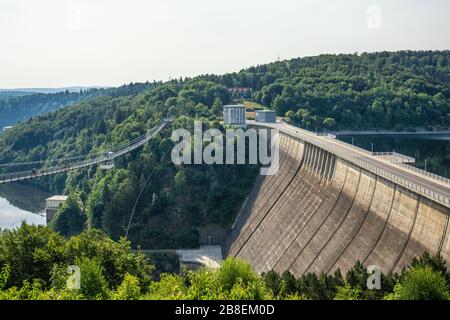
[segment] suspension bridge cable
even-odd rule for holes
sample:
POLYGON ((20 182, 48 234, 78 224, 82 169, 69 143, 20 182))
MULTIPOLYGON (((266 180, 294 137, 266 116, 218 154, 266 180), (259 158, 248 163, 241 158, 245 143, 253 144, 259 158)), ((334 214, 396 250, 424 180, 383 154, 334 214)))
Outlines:
MULTIPOLYGON (((73 163, 71 165, 67 164, 63 166, 56 166, 50 167, 37 171, 37 174, 32 170, 20 172, 4 173, 1 177, 0 183, 10 182, 23 180, 55 173, 69 171, 69 170, 81 168, 103 162, 111 158, 105 153, 103 152, 98 154, 103 156, 94 157, 73 163)), ((164 128, 167 123, 171 121, 170 115, 166 115, 144 134, 124 144, 113 149, 113 153, 112 158, 120 156, 138 148, 151 139, 164 128)), ((95 155, 91 153, 86 155, 62 158, 37 161, 33 161, 18 163, 0 164, 0 167, 25 165, 26 164, 33 164, 46 162, 46 161, 51 163, 66 160, 71 160, 85 158, 95 155)))
MULTIPOLYGON (((153 169, 148 176, 145 181, 142 187, 141 188, 139 193, 135 201, 128 223, 126 231, 125 237, 128 238, 129 231, 132 220, 138 203, 143 192, 148 182, 155 171, 155 168, 153 168, 153 169)), ((167 155, 169 153, 170 149, 169 150, 165 152, 161 158, 162 161, 167 155)))
MULTIPOLYGON (((77 156, 51 159, 22 162, 8 163, 0 164, 0 167, 9 167, 22 166, 36 164, 41 164, 47 162, 51 163, 56 162, 76 160, 84 158, 91 156, 97 156, 104 155, 106 152, 97 152, 95 153, 91 153, 77 156)), ((154 132, 161 124, 165 119, 165 117, 160 121, 152 128, 146 133, 130 141, 123 144, 110 149, 110 151, 114 152, 119 150, 124 149, 146 138, 154 132)))

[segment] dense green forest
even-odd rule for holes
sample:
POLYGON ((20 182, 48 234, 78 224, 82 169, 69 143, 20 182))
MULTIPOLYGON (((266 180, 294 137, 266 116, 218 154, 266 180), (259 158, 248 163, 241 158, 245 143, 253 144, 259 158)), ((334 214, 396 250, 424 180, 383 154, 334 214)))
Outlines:
POLYGON ((397 128, 434 126, 447 127, 450 123, 450 51, 404 51, 394 52, 367 53, 350 55, 325 55, 295 59, 249 68, 234 76, 224 75, 222 82, 227 85, 236 84, 253 87, 253 99, 276 110, 279 115, 288 115, 293 122, 311 130, 315 128, 334 129, 346 129, 397 128))
POLYGON ((67 90, 63 92, 51 93, 39 93, 16 91, 10 91, 0 92, 0 129, 5 126, 10 126, 38 115, 53 111, 68 105, 74 104, 101 96, 126 96, 139 93, 151 87, 154 84, 146 83, 132 83, 116 88, 110 88, 100 89, 96 88, 81 90, 78 92, 70 92, 67 90))
MULTIPOLYGON (((152 248, 172 248, 196 246, 200 228, 221 228, 230 226, 255 179, 258 171, 256 166, 174 166, 170 160, 170 153, 173 143, 170 139, 170 130, 179 127, 192 128, 193 119, 202 119, 206 125, 223 129, 218 122, 222 105, 233 101, 227 89, 232 86, 252 87, 252 100, 277 111, 278 115, 287 115, 294 124, 312 129, 317 128, 335 129, 402 128, 420 126, 436 126, 445 127, 450 124, 450 51, 404 51, 343 55, 325 55, 288 60, 252 67, 239 72, 222 75, 207 75, 152 84, 147 88, 141 86, 136 90, 125 86, 122 91, 86 101, 28 119, 0 136, 0 163, 60 158, 108 151, 111 147, 123 144, 143 134, 170 111, 175 117, 173 125, 141 149, 117 159, 115 170, 103 171, 96 167, 39 179, 32 182, 53 193, 67 193, 71 199, 57 214, 51 226, 65 236, 76 234, 82 230, 95 228, 100 229, 116 240, 125 234, 134 203, 136 207, 129 235, 133 247, 152 248), (142 197, 135 202, 141 189, 142 197)), ((20 170, 26 168, 1 168, 1 170, 20 170)))
POLYGON ((132 300, 161 299, 178 300, 182 299, 195 300, 227 299, 240 300, 266 299, 315 300, 445 300, 450 298, 450 275, 444 260, 439 256, 431 256, 426 253, 412 261, 410 265, 400 273, 381 274, 380 289, 368 289, 367 280, 370 275, 359 261, 345 276, 338 270, 333 274, 319 274, 309 273, 297 278, 287 271, 280 275, 274 272, 257 275, 247 263, 238 260, 226 259, 219 270, 209 269, 200 269, 196 271, 183 270, 180 274, 166 273, 156 277, 154 265, 141 252, 130 253, 130 242, 122 238, 117 243, 98 230, 90 230, 69 238, 65 238, 47 227, 22 224, 19 229, 0 231, 0 300, 76 300, 93 299, 132 300), (68 266, 78 266, 80 273, 79 286, 74 278, 69 279, 68 266))
POLYGON ((0 144, 3 151, 0 155, 0 163, 68 157, 88 153, 105 152, 112 146, 120 145, 146 132, 170 110, 177 117, 172 126, 141 149, 117 159, 115 170, 103 171, 96 167, 40 179, 33 182, 53 193, 66 193, 70 195, 69 201, 57 213, 50 226, 67 236, 78 233, 85 228, 100 228, 115 240, 124 235, 135 203, 136 208, 130 228, 129 237, 133 245, 148 249, 191 247, 197 246, 199 228, 221 228, 230 226, 257 174, 258 166, 210 166, 206 165, 184 166, 174 166, 169 155, 174 143, 170 140, 171 128, 192 128, 194 117, 202 117, 206 126, 221 127, 217 121, 221 105, 230 101, 228 90, 223 85, 200 80, 191 80, 183 84, 178 81, 162 84, 135 96, 113 97, 101 97, 31 119, 15 127, 0 137, 0 144), (142 197, 136 202, 137 196, 142 189, 142 197))

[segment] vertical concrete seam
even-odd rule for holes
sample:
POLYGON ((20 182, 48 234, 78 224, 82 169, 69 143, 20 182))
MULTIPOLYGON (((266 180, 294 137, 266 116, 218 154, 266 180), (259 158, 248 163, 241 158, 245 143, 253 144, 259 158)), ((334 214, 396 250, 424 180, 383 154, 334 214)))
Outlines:
MULTIPOLYGON (((319 191, 319 194, 323 191, 327 195, 332 186, 333 185, 332 180, 333 180, 335 175, 335 171, 336 171, 334 166, 330 166, 330 170, 332 167, 334 170, 330 172, 331 178, 326 181, 325 182, 322 186, 319 191), (332 181, 331 182, 327 184, 328 181, 332 181), (326 189, 326 190, 322 190, 322 189, 326 189)), ((303 227, 299 230, 298 234, 300 234, 306 227, 308 223, 316 213, 319 209, 326 197, 323 197, 320 202, 316 209, 314 210, 308 218, 303 227)), ((296 241, 297 237, 296 236, 286 248, 274 264, 274 266, 278 265, 278 264, 282 258, 286 253, 295 241, 296 241)), ((330 153, 331 158, 333 163, 335 163, 336 159, 336 157, 330 153)))
POLYGON ((390 219, 392 211, 396 193, 397 191, 397 184, 393 183, 394 187, 393 193, 389 210, 388 216, 386 217, 386 221, 383 228, 380 233, 375 243, 371 249, 369 251, 362 263, 364 265, 375 249, 380 241, 385 231, 390 219))
POLYGON ((345 186, 348 174, 348 163, 346 160, 346 172, 343 184, 342 185, 341 189, 331 209, 328 213, 324 220, 322 222, 314 232, 313 234, 309 239, 304 246, 297 255, 297 256, 291 263, 287 269, 288 270, 290 270, 294 264, 298 259, 303 252, 304 250, 309 244, 313 238, 314 238, 318 231, 331 214, 333 211, 340 197, 345 186))
MULTIPOLYGON (((295 173, 288 183, 283 189, 281 193, 280 193, 267 211, 263 216, 254 229, 247 238, 241 246, 235 255, 235 258, 239 254, 258 228, 270 212, 271 210, 278 201, 290 184, 297 174, 301 167, 301 165, 300 164, 297 168, 295 173)), ((303 160, 304 159, 300 160, 303 161, 303 160)))
MULTIPOLYGON (((357 187, 355 190, 355 194, 353 195, 351 203, 349 207, 346 211, 343 218, 342 219, 338 224, 337 228, 333 231, 331 235, 319 251, 319 253, 315 256, 313 260, 305 270, 307 270, 304 272, 308 272, 308 271, 317 258, 322 252, 323 250, 328 244, 335 235, 338 230, 339 230, 346 218, 347 218, 348 214, 352 208, 354 203, 359 189, 359 185, 361 180, 361 175, 362 169, 358 167, 359 173, 358 178, 357 187)), ((324 223, 329 219, 330 215, 329 215, 325 221, 324 222, 324 223)))
POLYGON ((366 220, 369 213, 372 207, 373 202, 375 195, 376 188, 378 181, 378 176, 374 175, 375 179, 375 183, 372 194, 369 206, 362 221, 359 226, 355 232, 352 236, 350 240, 339 255, 335 260, 331 267, 325 272, 328 273, 334 268, 336 264, 342 256, 348 249, 351 244, 352 244, 356 237, 359 233, 366 220))
MULTIPOLYGON (((234 229, 232 229, 228 238, 227 242, 229 242, 226 249, 227 256, 234 247, 235 242, 239 237, 242 231, 246 230, 247 228, 246 226, 248 221, 251 217, 253 210, 261 200, 273 184, 271 184, 268 181, 264 187, 256 194, 256 197, 260 196, 262 198, 255 198, 255 202, 247 204, 252 207, 243 207, 237 216, 235 220, 240 222, 238 226, 237 224, 234 229)), ((288 143, 289 137, 283 134, 280 144, 284 147, 287 143, 287 151, 282 153, 282 161, 290 155, 291 149, 293 144, 288 143)), ((277 177, 274 177, 275 181, 279 178, 278 174, 277 177)), ((283 163, 280 159, 281 164, 283 163)), ((233 255, 234 257, 237 255, 233 255)))
POLYGON ((450 213, 449 209, 446 209, 447 213, 447 217, 446 222, 444 229, 443 235, 440 242, 439 248, 437 252, 437 254, 441 254, 442 249, 446 239, 447 231, 448 233, 448 228, 450 217, 450 213))
MULTIPOLYGON (((266 196, 266 194, 276 186, 279 179, 280 180, 282 176, 284 180, 285 175, 284 171, 283 173, 278 175, 273 179, 271 180, 275 180, 272 182, 267 184, 267 187, 258 194, 260 196, 259 200, 255 202, 250 210, 248 217, 244 224, 241 228, 241 231, 245 231, 254 219, 251 219, 253 211, 254 212, 258 212, 257 211, 264 207, 268 200, 266 196), (264 204, 259 207, 260 203, 264 200, 264 204), (248 221, 250 218, 251 220, 252 221, 248 221), (248 224, 246 223, 249 222, 248 224)), ((288 143, 288 147, 286 152, 285 153, 285 157, 292 158, 293 147, 294 143, 288 143)), ((289 168, 285 171, 289 171, 292 165, 295 161, 291 161, 293 162, 288 164, 289 168)))
POLYGON ((414 229, 418 213, 421 197, 422 196, 418 195, 416 208, 415 211, 412 225, 404 244, 400 252, 393 265, 390 269, 389 272, 392 272, 396 267, 404 253, 405 250, 408 245, 409 242, 413 231, 414 229))

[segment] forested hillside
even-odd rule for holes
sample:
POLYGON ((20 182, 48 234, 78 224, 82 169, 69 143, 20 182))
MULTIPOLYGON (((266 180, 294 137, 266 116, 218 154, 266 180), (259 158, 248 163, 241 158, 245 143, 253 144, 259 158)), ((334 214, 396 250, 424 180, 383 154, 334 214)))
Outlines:
POLYGON ((192 128, 193 118, 202 118, 206 125, 223 129, 218 122, 222 105, 233 101, 227 89, 232 86, 252 87, 252 100, 277 110, 279 115, 287 114, 292 121, 301 126, 333 129, 346 128, 356 129, 422 126, 446 126, 450 124, 450 51, 406 52, 351 55, 327 55, 289 60, 254 67, 235 73, 220 75, 208 75, 153 84, 141 93, 131 92, 96 98, 27 120, 0 136, 0 163, 59 158, 107 151, 113 146, 121 145, 143 134, 156 123, 170 110, 175 117, 173 125, 142 149, 117 159, 115 170, 103 171, 96 167, 40 179, 33 182, 54 193, 64 192, 70 195, 70 200, 57 214, 51 226, 64 235, 75 234, 86 228, 102 229, 115 240, 124 235, 135 202, 136 208, 129 235, 133 247, 152 248, 173 248, 195 246, 198 240, 198 229, 230 226, 258 173, 257 166, 174 166, 170 160, 170 151, 173 145, 170 139, 171 129, 179 127, 192 128), (137 196, 142 189, 142 197, 136 202, 137 196))
POLYGON ((146 89, 150 88, 153 84, 147 83, 133 83, 131 84, 122 86, 118 88, 96 89, 80 90, 80 92, 69 92, 69 91, 54 93, 40 93, 13 91, 0 92, 0 129, 5 126, 13 125, 20 121, 28 120, 28 118, 56 110, 62 107, 101 96, 125 96, 139 93, 146 89))
POLYGON ((446 127, 450 125, 450 51, 403 51, 357 54, 325 55, 288 60, 249 68, 238 73, 221 76, 205 76, 201 78, 219 82, 227 86, 252 87, 254 100, 276 110, 280 116, 287 115, 297 124, 313 130, 317 128, 334 129, 404 128, 409 127, 441 126, 446 127))
MULTIPOLYGON (((137 204, 129 234, 133 246, 139 245, 143 248, 172 248, 196 246, 198 242, 198 228, 229 226, 253 183, 258 168, 254 166, 174 166, 169 155, 174 143, 170 139, 171 128, 141 149, 116 160, 116 169, 104 172, 97 167, 82 171, 48 177, 34 182, 54 193, 66 192, 71 197, 52 223, 52 227, 65 235, 75 234, 86 228, 98 228, 104 230, 115 240, 124 235, 137 196, 143 187, 142 197, 137 204)), ((193 117, 203 117, 205 125, 218 127, 217 117, 222 104, 230 101, 228 90, 223 85, 200 80, 189 80, 184 82, 175 81, 159 85, 136 96, 116 97, 102 97, 37 117, 18 125, 0 137, 0 163, 67 157, 94 152, 106 152, 112 146, 120 145, 141 135, 154 125, 170 109, 176 118, 172 127, 193 128, 193 117)))

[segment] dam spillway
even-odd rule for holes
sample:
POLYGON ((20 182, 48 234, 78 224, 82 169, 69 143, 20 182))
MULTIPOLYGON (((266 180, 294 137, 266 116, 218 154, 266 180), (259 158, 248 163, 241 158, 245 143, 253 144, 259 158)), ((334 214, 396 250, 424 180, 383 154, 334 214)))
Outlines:
POLYGON ((258 273, 274 270, 281 273, 287 269, 297 277, 307 272, 330 273, 339 268, 345 274, 358 260, 366 266, 377 265, 384 272, 399 271, 425 251, 434 254, 439 253, 450 265, 449 189, 446 185, 418 176, 384 162, 379 162, 364 151, 323 137, 314 137, 284 124, 276 124, 280 132, 279 148, 280 154, 280 170, 273 176, 259 176, 245 202, 223 246, 224 254, 248 261, 258 273))

